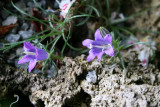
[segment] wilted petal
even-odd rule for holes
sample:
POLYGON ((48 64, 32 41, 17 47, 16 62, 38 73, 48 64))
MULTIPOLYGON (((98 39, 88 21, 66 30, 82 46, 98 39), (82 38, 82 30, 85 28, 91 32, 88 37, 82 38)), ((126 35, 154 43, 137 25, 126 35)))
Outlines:
POLYGON ((149 60, 149 54, 146 50, 142 50, 142 52, 141 50, 138 56, 138 59, 142 62, 142 66, 147 67, 149 60))
POLYGON ((89 54, 87 58, 88 63, 89 62, 95 58, 95 56, 92 51, 91 49, 89 52, 89 54))
POLYGON ((102 36, 99 29, 97 29, 95 33, 95 40, 103 40, 102 36))
POLYGON ((40 49, 36 48, 36 60, 46 60, 48 57, 48 53, 42 49, 40 49))
POLYGON ((82 43, 84 47, 85 46, 88 48, 90 48, 90 44, 92 44, 93 40, 89 39, 85 39, 82 43))
POLYGON ((104 53, 105 52, 100 52, 97 56, 98 61, 100 61, 102 56, 104 53))
POLYGON ((104 40, 110 44, 112 43, 112 36, 109 34, 107 34, 104 38, 104 40))
POLYGON ((34 60, 35 58, 35 56, 33 55, 26 55, 22 57, 18 62, 18 64, 20 64, 28 62, 31 60, 34 60))
POLYGON ((38 61, 35 60, 31 60, 29 64, 29 67, 28 68, 30 73, 32 69, 36 66, 36 62, 38 61))
POLYGON ((110 56, 114 56, 114 50, 112 45, 108 50, 105 50, 105 53, 110 56))
POLYGON ((23 47, 26 52, 35 52, 35 48, 32 44, 28 42, 24 42, 24 46, 23 47))

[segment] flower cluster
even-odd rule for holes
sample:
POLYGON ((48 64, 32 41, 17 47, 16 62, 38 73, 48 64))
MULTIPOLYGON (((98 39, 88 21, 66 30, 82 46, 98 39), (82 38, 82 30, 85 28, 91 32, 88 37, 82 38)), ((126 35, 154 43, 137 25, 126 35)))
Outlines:
POLYGON ((106 34, 103 39, 101 32, 100 33, 100 29, 97 29, 95 33, 95 41, 90 39, 85 39, 82 43, 83 45, 92 50, 89 51, 89 56, 87 57, 87 61, 91 61, 92 60, 97 56, 98 60, 100 61, 102 56, 104 53, 110 56, 114 56, 114 50, 112 44, 112 36, 110 34, 106 34))
POLYGON ((24 47, 23 47, 25 52, 23 53, 27 54, 23 56, 18 62, 18 64, 22 64, 28 62, 29 62, 29 64, 28 71, 31 72, 32 70, 36 65, 37 61, 44 60, 46 60, 48 57, 48 53, 42 49, 37 48, 32 45, 32 44, 28 42, 24 42, 24 47))

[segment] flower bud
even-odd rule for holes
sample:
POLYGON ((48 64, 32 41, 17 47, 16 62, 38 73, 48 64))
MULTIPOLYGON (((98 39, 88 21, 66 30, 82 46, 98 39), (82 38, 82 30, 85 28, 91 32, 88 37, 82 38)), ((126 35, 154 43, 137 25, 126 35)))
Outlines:
POLYGON ((102 36, 103 37, 104 37, 108 34, 110 34, 110 33, 106 28, 102 27, 99 28, 99 29, 102 36))

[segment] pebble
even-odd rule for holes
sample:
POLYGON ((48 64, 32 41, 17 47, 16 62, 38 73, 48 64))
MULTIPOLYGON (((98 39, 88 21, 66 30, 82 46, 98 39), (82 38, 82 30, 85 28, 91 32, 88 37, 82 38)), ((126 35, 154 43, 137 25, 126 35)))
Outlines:
POLYGON ((16 51, 16 56, 22 56, 22 55, 24 51, 24 49, 22 48, 18 48, 16 51))
POLYGON ((55 1, 53 5, 55 9, 58 9, 59 7, 59 5, 56 1, 56 0, 55 1))
POLYGON ((30 2, 27 2, 27 6, 30 7, 35 7, 35 5, 32 1, 28 1, 30 2))
POLYGON ((50 69, 47 70, 46 75, 47 73, 47 78, 50 78, 55 77, 55 76, 57 72, 56 68, 52 65, 50 69))
POLYGON ((14 53, 12 53, 8 56, 7 61, 9 63, 14 63, 14 58, 15 60, 16 56, 14 53))
POLYGON ((46 0, 41 0, 40 3, 43 8, 46 6, 46 0))
POLYGON ((32 70, 34 71, 30 71, 34 74, 40 74, 42 72, 40 70, 36 69, 32 70))
POLYGON ((20 1, 15 3, 15 4, 20 10, 25 11, 27 10, 25 3, 25 1, 24 0, 22 1, 23 0, 20 1))
POLYGON ((5 36, 5 40, 11 43, 17 42, 20 38, 20 35, 18 34, 9 34, 5 36))
POLYGON ((15 59, 14 63, 17 68, 26 69, 27 66, 28 68, 28 63, 20 64, 18 64, 19 58, 17 59, 15 59))
MULTIPOLYGON (((46 1, 44 0, 39 1, 41 2, 37 2, 39 6, 44 8, 46 5, 46 1)), ((37 7, 35 3, 31 1, 29 1, 28 3, 27 1, 27 5, 28 7, 32 7, 36 8, 37 7)))
POLYGON ((6 17, 8 18, 2 22, 2 24, 3 26, 8 25, 15 24, 17 22, 18 18, 15 16, 8 16, 10 17, 6 17))
POLYGON ((24 40, 32 36, 33 32, 31 29, 27 31, 19 31, 18 33, 22 38, 24 40))
POLYGON ((22 30, 27 30, 29 27, 30 26, 26 23, 23 23, 21 27, 22 30))
POLYGON ((88 73, 86 77, 86 80, 90 83, 96 83, 97 81, 97 76, 95 71, 94 70, 89 72, 88 73))

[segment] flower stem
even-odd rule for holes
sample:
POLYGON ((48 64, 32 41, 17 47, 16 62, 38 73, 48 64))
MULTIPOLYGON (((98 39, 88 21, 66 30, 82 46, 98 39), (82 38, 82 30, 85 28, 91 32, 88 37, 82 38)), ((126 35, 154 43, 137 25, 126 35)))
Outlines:
POLYGON ((118 54, 118 57, 121 63, 123 70, 123 72, 126 76, 127 71, 125 67, 124 63, 121 56, 120 51, 118 54))

